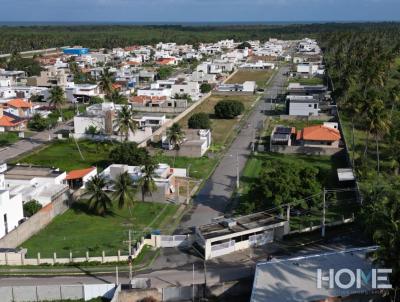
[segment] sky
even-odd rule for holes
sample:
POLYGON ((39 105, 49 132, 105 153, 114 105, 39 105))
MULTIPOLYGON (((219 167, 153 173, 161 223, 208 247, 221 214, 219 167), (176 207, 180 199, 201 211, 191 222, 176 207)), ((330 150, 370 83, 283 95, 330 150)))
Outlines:
POLYGON ((400 0, 0 0, 0 22, 75 22, 155 22, 159 23, 176 22, 266 22, 288 21, 292 22, 301 21, 400 21, 400 0))

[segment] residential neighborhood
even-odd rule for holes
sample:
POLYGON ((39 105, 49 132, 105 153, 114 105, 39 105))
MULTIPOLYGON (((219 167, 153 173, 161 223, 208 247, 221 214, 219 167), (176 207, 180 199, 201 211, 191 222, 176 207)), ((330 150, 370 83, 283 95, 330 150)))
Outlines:
POLYGON ((0 45, 0 295, 5 302, 52 301, 131 302, 178 301, 399 301, 399 242, 398 149, 400 54, 397 22, 372 25, 336 24, 271 24, 169 25, 93 24, 16 26, 0 24, 7 46, 0 45), (28 33, 42 42, 27 47, 21 36, 32 41, 28 33))

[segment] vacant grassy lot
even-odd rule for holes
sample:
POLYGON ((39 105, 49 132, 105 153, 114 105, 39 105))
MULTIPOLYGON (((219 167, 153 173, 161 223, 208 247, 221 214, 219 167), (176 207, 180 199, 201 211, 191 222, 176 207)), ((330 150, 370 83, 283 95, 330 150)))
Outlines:
POLYGON ((239 70, 233 77, 226 82, 228 84, 241 84, 245 82, 246 81, 255 81, 258 87, 263 88, 266 86, 266 83, 272 75, 274 71, 266 70, 257 70, 253 71, 251 70, 239 70))
MULTIPOLYGON (((281 160, 289 164, 293 164, 301 162, 302 166, 311 166, 319 169, 321 177, 318 180, 322 186, 328 189, 333 188, 340 188, 344 186, 337 181, 337 168, 346 168, 347 164, 344 158, 339 156, 319 156, 297 155, 285 155, 276 153, 266 152, 252 156, 247 162, 241 178, 242 192, 241 198, 244 202, 248 198, 250 198, 248 194, 251 184, 256 182, 260 174, 263 165, 261 164, 281 160)), ((347 218, 357 211, 358 207, 354 202, 354 194, 350 192, 341 192, 327 196, 327 202, 329 206, 327 210, 327 221, 333 221, 340 220, 343 214, 347 218)), ((314 226, 321 222, 321 217, 322 211, 319 209, 313 209, 306 215, 297 217, 293 216, 291 222, 292 227, 296 229, 309 226, 312 222, 314 226)))
POLYGON ((18 141, 19 140, 18 133, 14 132, 6 132, 4 133, 0 133, 0 147, 4 147, 12 144, 18 141))
POLYGON ((187 115, 178 122, 182 127, 187 128, 187 123, 190 116, 196 113, 200 112, 204 112, 209 114, 212 122, 212 135, 213 143, 217 145, 224 145, 234 129, 234 128, 238 123, 240 119, 219 119, 215 118, 214 113, 214 107, 219 101, 224 100, 236 100, 241 101, 245 106, 247 112, 251 107, 254 103, 256 96, 251 95, 249 96, 219 96, 213 95, 206 100, 200 105, 187 115))
POLYGON ((72 140, 67 140, 63 141, 57 141, 42 149, 36 151, 25 157, 14 160, 14 163, 28 163, 36 165, 51 166, 59 168, 68 171, 76 169, 86 168, 92 166, 97 166, 100 171, 110 163, 108 161, 109 153, 112 147, 112 143, 96 143, 88 140, 82 141, 78 141, 78 144, 83 156, 83 160, 81 157, 76 143, 72 140))
POLYGON ((138 239, 146 232, 156 229, 162 229, 171 224, 172 217, 177 209, 176 205, 156 203, 143 203, 139 202, 135 203, 130 212, 128 208, 118 209, 116 203, 110 213, 104 216, 95 215, 88 210, 84 201, 75 204, 69 211, 55 218, 47 227, 24 243, 21 246, 28 249, 28 257, 36 257, 39 251, 42 257, 51 257, 55 251, 58 257, 69 257, 69 252, 72 251, 74 257, 85 256, 86 250, 93 256, 101 256, 103 249, 107 255, 117 255, 117 250, 121 250, 126 255, 128 250, 127 244, 122 241, 128 240, 128 233, 130 229, 134 238, 138 239))

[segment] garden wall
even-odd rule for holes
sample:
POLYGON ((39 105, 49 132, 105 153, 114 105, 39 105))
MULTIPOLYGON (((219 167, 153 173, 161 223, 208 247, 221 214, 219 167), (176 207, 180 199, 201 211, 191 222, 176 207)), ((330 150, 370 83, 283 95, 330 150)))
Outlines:
POLYGON ((273 152, 284 154, 297 154, 318 155, 323 155, 330 156, 335 155, 342 152, 344 150, 343 148, 319 147, 296 146, 275 145, 271 145, 270 147, 270 151, 273 152))

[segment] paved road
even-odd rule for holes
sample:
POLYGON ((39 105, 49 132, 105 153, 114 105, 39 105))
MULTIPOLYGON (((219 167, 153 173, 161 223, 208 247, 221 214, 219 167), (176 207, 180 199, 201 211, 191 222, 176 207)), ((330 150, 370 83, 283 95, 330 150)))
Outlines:
POLYGON ((55 133, 61 130, 66 129, 72 129, 72 126, 68 125, 72 122, 70 121, 60 125, 55 128, 48 130, 40 132, 29 138, 20 140, 10 146, 4 148, 0 148, 0 163, 5 162, 20 155, 39 147, 49 141, 49 138, 54 138, 55 133))
POLYGON ((283 74, 288 71, 288 67, 282 67, 278 72, 271 82, 268 89, 260 102, 256 105, 257 107, 248 118, 247 124, 240 132, 220 162, 214 173, 206 182, 194 200, 194 208, 182 221, 182 227, 186 228, 200 225, 210 223, 211 219, 222 215, 229 204, 232 194, 236 186, 237 170, 237 164, 241 173, 251 152, 250 145, 254 140, 255 130, 262 125, 266 117, 263 112, 266 108, 266 104, 271 97, 275 97, 282 87, 286 79, 283 74))

